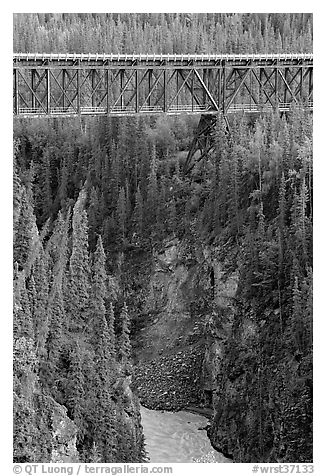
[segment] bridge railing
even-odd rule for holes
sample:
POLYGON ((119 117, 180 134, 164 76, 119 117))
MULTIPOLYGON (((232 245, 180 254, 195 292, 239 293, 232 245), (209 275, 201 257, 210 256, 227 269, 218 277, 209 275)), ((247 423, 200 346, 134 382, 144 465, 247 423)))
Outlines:
POLYGON ((15 62, 30 62, 45 61, 56 62, 60 61, 102 62, 134 62, 136 61, 144 63, 149 62, 182 62, 197 61, 195 62, 234 61, 250 60, 257 61, 266 61, 275 60, 282 61, 305 60, 312 61, 313 57, 313 53, 283 53, 257 54, 253 53, 249 54, 129 54, 83 53, 79 54, 75 53, 14 53, 13 58, 15 62))
MULTIPOLYGON (((131 106, 120 107, 118 106, 113 107, 108 110, 104 107, 81 106, 78 111, 72 107, 52 107, 48 110, 50 115, 73 115, 79 114, 83 115, 94 114, 94 115, 101 114, 133 114, 137 113, 142 114, 157 114, 166 112, 173 114, 180 112, 181 113, 193 112, 198 113, 208 112, 209 110, 208 106, 194 105, 181 105, 177 106, 172 106, 166 111, 160 106, 143 106, 136 112, 135 107, 131 106)), ((18 111, 18 115, 47 115, 48 113, 43 107, 20 107, 18 111)))
MULTIPOLYGON (((227 112, 229 113, 242 112, 246 112, 251 113, 249 112, 271 111, 277 108, 271 105, 267 104, 251 104, 232 104, 229 108, 227 112)), ((277 109, 282 112, 287 112, 294 108, 295 103, 289 103, 279 102, 277 109)), ((309 109, 313 109, 313 101, 308 101, 304 106, 309 109)))
MULTIPOLYGON (((73 107, 51 107, 49 113, 40 107, 29 108, 23 107, 19 107, 19 116, 43 116, 50 115, 54 116, 77 115, 104 115, 108 114, 113 115, 155 114, 162 114, 165 112, 168 114, 189 113, 216 113, 216 111, 212 111, 207 107, 203 106, 182 105, 178 106, 171 106, 166 112, 159 106, 145 106, 136 112, 134 107, 117 107, 111 108, 108 112, 105 107, 89 107, 91 106, 80 107, 79 113, 73 107)), ((254 113, 272 111, 276 108, 267 104, 256 105, 258 104, 234 104, 229 107, 227 113, 230 114, 239 112, 248 113, 254 113)), ((288 112, 293 108, 294 104, 292 103, 278 103, 278 110, 282 112, 288 112)), ((313 109, 313 102, 311 101, 305 104, 305 108, 313 109)))

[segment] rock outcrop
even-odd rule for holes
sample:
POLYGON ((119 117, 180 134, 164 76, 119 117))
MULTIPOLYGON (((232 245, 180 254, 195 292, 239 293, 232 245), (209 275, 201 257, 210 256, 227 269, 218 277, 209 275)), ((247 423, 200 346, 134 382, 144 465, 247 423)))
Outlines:
POLYGON ((186 242, 181 242, 175 238, 164 242, 162 249, 154 255, 144 298, 143 311, 147 317, 142 328, 136 335, 135 357, 136 361, 134 385, 141 401, 148 408, 175 410, 188 407, 212 407, 214 394, 219 392, 219 386, 225 339, 227 338, 232 321, 233 312, 232 303, 237 287, 238 274, 226 270, 218 257, 218 250, 199 249, 186 242))
POLYGON ((76 446, 77 427, 67 415, 67 410, 61 405, 52 400, 52 446, 51 463, 72 463, 80 461, 76 446))

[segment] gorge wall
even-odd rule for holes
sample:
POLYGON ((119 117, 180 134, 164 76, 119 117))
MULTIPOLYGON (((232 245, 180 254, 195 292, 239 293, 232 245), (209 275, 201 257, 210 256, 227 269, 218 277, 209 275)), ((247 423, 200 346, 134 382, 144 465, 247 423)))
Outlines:
POLYGON ((231 267, 230 259, 223 262, 219 259, 220 250, 216 247, 199 247, 188 241, 172 238, 164 241, 161 248, 148 258, 147 270, 140 263, 136 279, 142 272, 146 282, 141 283, 145 290, 142 297, 141 321, 134 336, 135 374, 134 385, 142 404, 151 409, 178 410, 188 408, 213 416, 220 392, 223 376, 224 347, 232 328, 234 316, 234 301, 239 277, 237 270, 231 267))
POLYGON ((265 318, 258 322, 249 303, 241 295, 239 248, 233 244, 220 248, 216 246, 199 246, 186 240, 172 238, 164 241, 161 248, 148 258, 145 270, 139 262, 138 273, 143 271, 141 319, 134 336, 135 375, 134 386, 142 404, 151 409, 178 410, 187 408, 211 416, 211 425, 207 429, 213 447, 236 462, 307 460, 310 451, 305 442, 306 435, 310 430, 311 416, 308 409, 308 403, 311 396, 311 382, 305 376, 309 370, 309 358, 299 362, 289 355, 278 353, 271 341, 279 311, 270 309, 265 310, 265 318), (286 382, 281 372, 289 377, 286 382), (298 419, 303 426, 297 428, 298 419), (294 442, 299 442, 298 448, 294 442))

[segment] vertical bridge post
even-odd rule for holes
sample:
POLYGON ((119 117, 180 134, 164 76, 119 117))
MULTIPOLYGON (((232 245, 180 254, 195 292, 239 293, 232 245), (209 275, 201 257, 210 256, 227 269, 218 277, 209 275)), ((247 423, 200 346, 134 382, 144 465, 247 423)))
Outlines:
POLYGON ((18 74, 19 74, 17 69, 14 69, 14 114, 19 115, 19 89, 18 78, 18 74))
POLYGON ((50 75, 50 71, 48 67, 46 70, 46 109, 48 116, 51 112, 51 94, 50 75))

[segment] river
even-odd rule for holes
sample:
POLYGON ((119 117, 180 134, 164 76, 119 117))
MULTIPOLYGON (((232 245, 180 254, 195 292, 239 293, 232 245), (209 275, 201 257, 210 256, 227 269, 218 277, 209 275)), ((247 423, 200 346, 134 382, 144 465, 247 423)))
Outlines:
POLYGON ((209 461, 220 463, 231 463, 232 461, 226 458, 220 453, 213 449, 208 438, 205 430, 200 428, 206 427, 208 423, 207 417, 197 414, 183 411, 177 412, 173 412, 150 410, 141 405, 141 415, 145 438, 146 449, 151 463, 188 463, 200 458, 209 456, 209 461))

